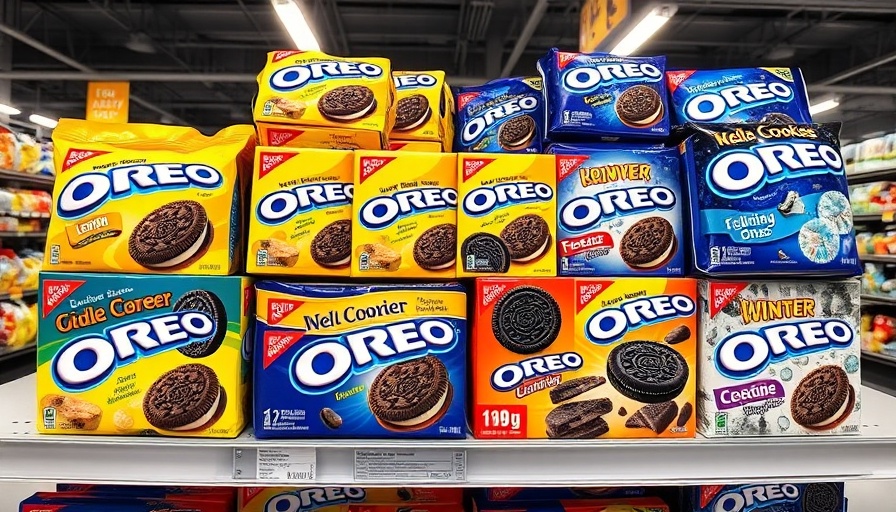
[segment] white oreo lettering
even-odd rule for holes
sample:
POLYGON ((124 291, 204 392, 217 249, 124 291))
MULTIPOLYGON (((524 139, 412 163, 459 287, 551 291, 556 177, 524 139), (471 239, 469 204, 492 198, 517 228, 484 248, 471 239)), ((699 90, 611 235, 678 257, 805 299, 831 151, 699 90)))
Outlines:
POLYGON ((390 196, 379 196, 368 201, 361 207, 359 217, 362 224, 367 227, 374 230, 384 228, 397 221, 399 217, 410 214, 456 207, 457 203, 457 190, 450 188, 437 188, 433 187, 410 190, 394 194, 390 196))
POLYGON ((273 496, 265 505, 265 512, 298 512, 325 507, 325 506, 351 502, 362 502, 366 497, 366 493, 363 488, 349 487, 314 487, 300 489, 293 492, 286 492, 273 496))
POLYGON ((566 231, 573 232, 584 231, 594 226, 602 219, 616 215, 623 216, 658 209, 668 210, 675 205, 676 201, 674 193, 666 187, 631 187, 633 188, 613 190, 599 193, 593 196, 584 196, 578 197, 561 206, 559 216, 561 225, 566 231))
POLYGON ((768 506, 779 502, 796 500, 799 496, 799 488, 792 484, 768 484, 766 485, 758 485, 744 486, 732 491, 724 493, 715 500, 712 512, 746 512, 755 508, 768 506))
POLYGON ((593 91, 601 85, 616 82, 624 82, 636 80, 653 82, 658 81, 663 77, 662 71, 652 64, 644 62, 642 63, 625 63, 597 65, 593 67, 585 67, 573 68, 563 73, 561 79, 563 87, 575 93, 585 93, 593 91))
POLYGON ((710 91, 694 96, 685 105, 685 114, 689 119, 700 122, 707 122, 719 119, 727 112, 735 112, 748 107, 789 99, 794 95, 791 88, 781 82, 772 82, 770 83, 756 83, 732 86, 723 88, 717 91, 710 91))
POLYGON ((534 357, 514 363, 504 365, 496 369, 491 375, 491 386, 498 391, 510 391, 520 385, 524 380, 545 375, 579 369, 583 364, 582 356, 574 352, 565 353, 534 357))
POLYGON ((486 130, 500 120, 513 116, 518 113, 532 111, 537 109, 539 99, 535 96, 525 96, 514 98, 485 111, 475 117, 469 119, 462 129, 461 136, 463 142, 469 144, 478 140, 486 130))
POLYGON ((311 82, 327 79, 341 79, 362 77, 375 78, 383 74, 382 68, 372 63, 344 61, 325 61, 287 67, 279 70, 272 74, 269 83, 274 90, 281 91, 292 91, 303 87, 311 82))
POLYGON ((397 75, 393 76, 394 84, 397 90, 411 89, 416 88, 426 88, 435 86, 437 83, 437 79, 429 74, 413 74, 409 75, 397 75))
POLYGON ((586 321, 586 335, 594 344, 609 344, 619 339, 630 329, 676 317, 688 317, 694 315, 696 308, 693 299, 685 295, 663 295, 638 299, 622 303, 619 307, 611 308, 602 308, 586 321))
POLYGON ((488 213, 493 210, 507 205, 550 200, 553 196, 553 189, 545 183, 523 181, 497 185, 492 187, 478 187, 465 196, 462 207, 467 214, 474 216, 480 216, 488 213))
POLYGON ((774 182, 784 178, 785 172, 807 174, 828 172, 843 173, 843 161, 837 149, 829 145, 810 143, 780 143, 752 147, 747 150, 736 150, 725 152, 716 157, 707 167, 707 177, 712 190, 725 197, 742 197, 752 194, 767 182, 774 182))
POLYGON ((315 184, 299 186, 289 190, 278 191, 267 195, 260 201, 256 210, 259 220, 263 223, 269 225, 276 225, 284 223, 300 212, 308 211, 317 208, 323 208, 334 205, 351 203, 353 195, 353 183, 328 183, 326 184, 315 184))

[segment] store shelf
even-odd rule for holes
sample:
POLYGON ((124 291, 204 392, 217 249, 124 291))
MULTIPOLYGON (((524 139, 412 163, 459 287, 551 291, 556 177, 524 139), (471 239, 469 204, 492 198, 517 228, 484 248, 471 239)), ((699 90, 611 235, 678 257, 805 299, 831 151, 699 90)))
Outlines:
POLYGON ((883 255, 863 254, 859 254, 859 258, 862 262, 867 263, 875 263, 896 264, 896 255, 883 255))
POLYGON ((28 356, 33 358, 36 353, 36 344, 30 344, 15 350, 8 351, 4 350, 0 350, 0 364, 1 364, 12 359, 16 359, 28 356))
POLYGON ((0 231, 0 238, 46 238, 47 234, 47 231, 37 232, 24 232, 0 231))
POLYGON ((862 352, 862 356, 871 360, 885 364, 896 367, 896 357, 890 356, 886 354, 867 351, 863 350, 862 352))
MULTIPOLYGON (((896 424, 888 420, 888 414, 896 405, 896 398, 864 387, 861 407, 865 426, 860 436, 786 438, 607 440, 583 441, 540 440, 518 441, 446 440, 344 440, 258 441, 249 432, 234 440, 134 437, 40 435, 35 433, 35 380, 33 375, 0 386, 0 400, 5 412, 0 418, 0 481, 230 485, 284 485, 279 481, 233 478, 234 448, 249 456, 258 448, 316 448, 317 478, 314 485, 357 485, 353 475, 355 449, 414 451, 420 449, 465 450, 467 482, 452 485, 478 486, 611 485, 644 485, 778 481, 830 481, 864 479, 896 479, 896 424)), ((408 485, 406 480, 378 481, 377 485, 408 485)))
POLYGON ((21 212, 5 210, 0 210, 0 216, 9 217, 13 217, 25 219, 31 219, 35 218, 40 219, 50 219, 50 213, 40 212, 21 212))
POLYGON ((892 306, 896 307, 896 298, 892 297, 880 296, 864 294, 861 297, 861 305, 879 305, 892 306))
POLYGON ((853 214, 853 220, 855 224, 872 223, 885 223, 896 222, 896 221, 892 220, 884 220, 882 213, 872 213, 868 214, 853 214))
POLYGON ((15 171, 0 169, 0 182, 13 182, 17 184, 32 186, 36 188, 48 189, 52 189, 56 178, 52 176, 29 174, 15 171))
POLYGON ((847 180, 850 185, 869 183, 879 181, 891 180, 896 179, 896 167, 891 167, 872 171, 856 172, 858 173, 847 174, 847 180))

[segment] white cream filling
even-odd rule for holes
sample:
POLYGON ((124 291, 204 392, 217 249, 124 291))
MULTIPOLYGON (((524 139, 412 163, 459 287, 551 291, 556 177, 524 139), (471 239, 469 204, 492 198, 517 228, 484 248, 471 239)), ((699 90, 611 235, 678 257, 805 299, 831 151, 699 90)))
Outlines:
POLYGON ((513 141, 507 144, 507 147, 513 148, 527 145, 534 136, 534 132, 530 132, 523 137, 515 141, 513 141))
POLYGON ((344 121, 349 121, 357 119, 364 117, 374 108, 376 103, 375 101, 371 101, 371 103, 363 110, 358 112, 345 115, 335 115, 327 114, 328 117, 339 120, 344 121))
POLYGON ((337 262, 324 263, 320 264, 323 266, 330 267, 335 267, 344 265, 349 263, 351 258, 351 254, 345 258, 341 260, 335 261, 337 262))
POLYGON ((208 234, 209 224, 207 223, 196 242, 184 252, 174 258, 161 263, 145 265, 146 267, 161 268, 175 266, 186 261, 195 255, 199 250, 205 241, 207 234, 208 234))
POLYGON ((845 412, 850 401, 847 396, 844 402, 834 415, 827 419, 821 422, 815 424, 809 425, 812 427, 823 427, 831 424, 837 421, 845 412))
POLYGON ((431 409, 416 417, 408 420, 389 422, 395 425, 402 426, 414 426, 425 422, 436 416, 446 401, 448 394, 447 386, 444 393, 440 398, 436 405, 431 409))
POLYGON ((396 131, 409 131, 414 130, 423 125, 427 121, 430 116, 431 108, 427 108, 426 112, 414 123, 404 128, 396 129, 396 131))
POLYGON ((661 115, 663 111, 662 104, 653 115, 649 117, 639 121, 631 121, 630 124, 641 126, 651 124, 657 120, 661 115))
POLYGON ((535 259, 542 255, 548 246, 548 242, 552 239, 550 237, 546 237, 544 244, 536 251, 532 254, 528 256, 521 258, 514 259, 511 261, 520 262, 527 262, 535 259))
POLYGON ((455 265, 456 263, 456 259, 452 259, 451 261, 442 265, 434 266, 428 268, 431 270, 440 270, 449 268, 455 265))
POLYGON ((647 268, 652 267, 658 265, 664 261, 668 257, 672 250, 674 245, 674 241, 669 244, 668 248, 663 252, 661 256, 651 261, 644 264, 631 264, 632 267, 647 268))
POLYGON ((193 422, 183 426, 171 429, 175 431, 183 431, 192 430, 200 427, 207 423, 216 413, 221 397, 220 389, 214 403, 208 412, 197 420, 193 422))

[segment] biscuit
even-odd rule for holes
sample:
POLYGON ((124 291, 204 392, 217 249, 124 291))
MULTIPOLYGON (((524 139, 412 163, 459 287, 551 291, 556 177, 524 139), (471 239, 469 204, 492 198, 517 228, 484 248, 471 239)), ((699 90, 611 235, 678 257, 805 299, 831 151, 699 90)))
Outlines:
POLYGON ((291 100, 280 97, 272 97, 269 101, 272 106, 272 111, 275 111, 285 117, 292 119, 300 119, 304 114, 307 106, 306 103, 300 100, 291 100))
POLYGON ((552 240, 548 223, 540 216, 533 214, 527 214, 515 219, 507 224, 500 233, 500 237, 509 250, 512 261, 523 263, 532 261, 544 255, 550 248, 552 240))
POLYGON ((688 326, 684 325, 681 325, 671 330, 665 337, 663 341, 668 344, 671 345, 677 344, 688 340, 691 336, 691 332, 688 326))
POLYGON ((562 320, 561 311, 557 302, 548 292, 534 286, 517 286, 499 298, 492 313, 492 330, 495 337, 501 345, 512 352, 522 355, 540 352, 549 347, 556 339, 560 331, 562 320))
POLYGON ((411 501, 414 497, 413 491, 407 488, 402 487, 398 489, 396 495, 402 501, 411 501))
POLYGON ((431 426, 445 414, 452 398, 452 388, 446 367, 437 357, 430 355, 385 367, 376 377, 370 386, 368 396, 368 404, 371 411, 381 425, 386 428, 405 431, 418 430, 431 426))
POLYGON ((689 375, 689 368, 683 356, 667 345, 650 341, 632 341, 619 344, 610 351, 607 358, 607 377, 612 386, 621 394, 631 399, 644 403, 656 404, 674 399, 683 391, 689 375))
POLYGON ((792 393, 790 408, 791 416, 796 423, 808 429, 815 430, 830 430, 840 425, 851 413, 855 403, 855 392, 849 381, 847 374, 840 366, 826 365, 815 369, 802 378, 792 393))
POLYGON ((323 408, 320 412, 320 417, 322 422, 329 428, 334 430, 339 428, 342 426, 343 422, 342 418, 331 408, 323 408))
POLYGON ((146 391, 143 402, 143 412, 148 422, 156 428, 177 431, 192 431, 204 429, 217 421, 226 406, 226 396, 217 376, 210 367, 200 364, 185 364, 177 367, 160 376, 146 391))
POLYGON ((842 493, 837 486, 831 483, 810 483, 805 486, 803 501, 803 512, 840 512, 842 508, 841 502, 843 498, 842 493))
POLYGON ((658 92, 649 86, 641 85, 636 85, 623 91, 617 99, 615 105, 615 110, 618 118, 626 125, 635 128, 646 128, 652 126, 662 119, 664 110, 662 100, 658 92))
POLYGON ((676 239, 672 225, 665 219, 661 217, 648 217, 637 222, 628 228, 620 242, 619 250, 623 260, 630 267, 634 269, 653 269, 661 266, 670 258, 675 251, 676 239))
POLYGON ((626 428, 648 428, 652 430, 657 434, 662 434, 677 416, 679 411, 676 403, 672 401, 666 401, 666 402, 647 404, 640 409, 627 420, 625 424, 626 428))
POLYGON ((56 428, 63 430, 82 430, 91 431, 97 429, 102 418, 103 411, 98 405, 79 399, 67 396, 51 394, 43 397, 40 402, 41 412, 48 408, 55 409, 57 420, 56 428))
POLYGON ((519 151, 525 149, 531 145, 535 137, 536 131, 536 124, 534 119, 528 115, 522 115, 509 120, 503 123, 498 130, 498 141, 502 148, 508 151, 519 151))
POLYGON ((549 395, 552 403, 557 404, 582 394, 603 384, 607 381, 604 377, 590 376, 586 376, 564 381, 551 389, 549 395))
POLYGON ((504 273, 508 272, 511 260, 510 250, 500 238, 488 233, 479 232, 472 235, 465 239, 461 247, 461 257, 463 261, 463 268, 465 272, 498 273, 504 273))
POLYGON ((782 113, 773 112, 764 115, 760 120, 760 124, 795 124, 796 122, 793 118, 787 115, 782 113))
POLYGON ((549 438, 566 438, 593 439, 609 432, 609 426, 601 416, 612 411, 613 407, 611 400, 606 397, 592 400, 577 401, 561 405, 550 411, 545 418, 547 428, 546 432, 549 438))
POLYGON ((190 200, 170 202, 154 210, 144 217, 136 226, 129 237, 128 250, 134 261, 147 268, 166 269, 194 261, 203 255, 207 250, 212 237, 212 228, 205 209, 198 202, 190 200))
POLYGON ((376 270, 395 271, 400 267, 402 258, 400 253, 382 244, 364 244, 359 247, 359 251, 361 258, 361 270, 376 270), (364 263, 366 258, 366 269, 364 263))
POLYGON ((258 249, 265 251, 267 256, 266 261, 266 266, 292 267, 297 263, 299 255, 299 250, 293 245, 281 240, 275 239, 266 239, 259 242, 258 249))
POLYGON ((310 247, 310 254, 316 264, 326 267, 342 267, 348 265, 351 259, 351 220, 339 220, 329 224, 319 231, 313 238, 310 247))
POLYGON ((203 358, 214 354, 221 345, 225 337, 227 324, 226 312, 222 301, 213 293, 203 290, 192 290, 179 297, 172 308, 174 312, 186 311, 196 311, 208 314, 216 324, 214 330, 207 338, 192 342, 177 349, 181 354, 191 358, 203 358))
POLYGON ((396 121, 393 130, 398 131, 410 131, 418 128, 429 120, 432 114, 432 110, 426 96, 419 94, 415 94, 398 100, 396 108, 396 121))
POLYGON ((691 416, 693 412, 693 408, 692 403, 688 402, 682 407, 680 413, 676 422, 676 427, 684 427, 687 423, 691 416))
POLYGON ((376 109, 376 102, 373 91, 365 86, 351 85, 338 87, 325 93, 318 102, 318 108, 323 117, 331 121, 343 123, 356 121, 371 114, 376 109))
POLYGON ((457 242, 457 230, 455 224, 440 224, 426 230, 418 237, 414 245, 413 254, 415 262, 422 268, 428 270, 441 270, 451 268, 456 264, 457 242))

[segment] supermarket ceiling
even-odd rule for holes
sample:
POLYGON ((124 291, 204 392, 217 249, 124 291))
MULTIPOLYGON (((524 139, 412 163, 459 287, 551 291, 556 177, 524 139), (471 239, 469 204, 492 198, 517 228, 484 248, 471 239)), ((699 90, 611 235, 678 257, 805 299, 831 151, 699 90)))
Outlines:
MULTIPOLYGON (((251 81, 262 66, 268 49, 290 48, 292 43, 268 0, 206 1, 202 0, 154 1, 116 0, 38 1, 3 0, 3 32, 10 36, 0 48, 0 63, 6 58, 11 44, 11 66, 0 66, 0 79, 13 77, 10 102, 20 109, 59 117, 84 115, 85 80, 72 80, 72 73, 87 72, 97 78, 136 73, 130 90, 142 100, 131 105, 132 121, 182 120, 208 131, 237 122, 249 122, 250 103, 256 87, 251 81)), ((896 129, 896 0, 679 0, 677 14, 639 54, 666 54, 673 67, 800 66, 815 98, 837 93, 841 107, 819 116, 818 121, 844 119, 844 138, 856 138, 876 131, 896 129)), ((497 77, 506 66, 512 75, 533 74, 535 59, 551 46, 569 49, 577 48, 580 0, 548 0, 546 10, 534 8, 545 0, 304 0, 304 5, 324 50, 334 54, 390 57, 395 69, 445 69, 455 86, 497 77), (520 38, 528 22, 536 27, 530 39, 520 38), (523 50, 516 62, 510 61, 518 42, 523 50)))

